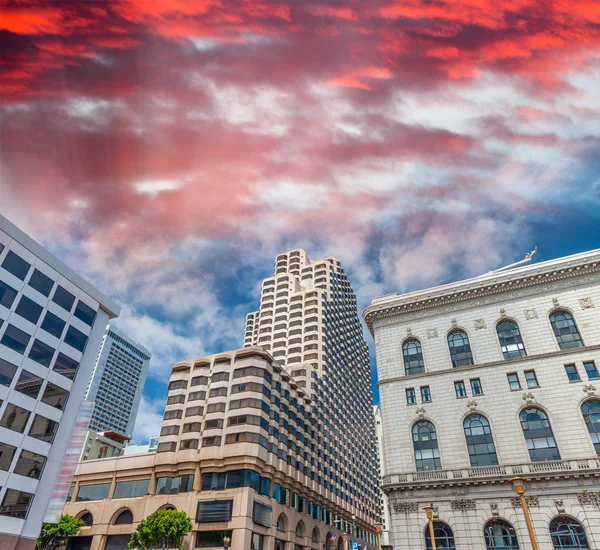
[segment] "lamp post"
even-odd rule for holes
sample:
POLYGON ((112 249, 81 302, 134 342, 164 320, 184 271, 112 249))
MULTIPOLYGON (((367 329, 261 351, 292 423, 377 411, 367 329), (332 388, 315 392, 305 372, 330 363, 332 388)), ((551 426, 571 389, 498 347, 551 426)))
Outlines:
POLYGON ((348 550, 348 533, 344 531, 341 535, 342 536, 343 544, 343 548, 344 550, 348 550))
POLYGON ((374 524, 376 525, 375 526, 377 538, 378 550, 382 550, 381 541, 382 527, 382 523, 378 522, 374 524))
POLYGON ((422 508, 426 513, 428 521, 429 530, 432 546, 432 550, 437 550, 435 539, 434 529, 433 522, 433 512, 434 508, 433 503, 429 505, 422 508))
POLYGON ((228 550, 229 548, 229 544, 231 541, 232 540, 228 537, 224 537, 223 541, 224 547, 223 545, 224 550, 228 550))
POLYGON ((508 480, 513 486, 519 497, 530 539, 532 550, 539 550, 529 511, 528 505, 525 498, 525 485, 524 487, 525 478, 521 477, 515 477, 508 480))

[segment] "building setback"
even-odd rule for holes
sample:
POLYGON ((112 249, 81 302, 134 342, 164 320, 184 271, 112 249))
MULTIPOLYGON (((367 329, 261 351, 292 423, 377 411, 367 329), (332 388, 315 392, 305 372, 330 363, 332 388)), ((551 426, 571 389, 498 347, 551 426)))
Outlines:
POLYGON ((103 331, 108 320, 118 315, 119 307, 7 220, 0 215, 0 547, 32 549, 40 532, 41 526, 89 379, 103 331))
POLYGON ((392 541, 395 550, 420 550, 431 548, 423 505, 432 504, 437 548, 455 548, 459 550, 531 549, 530 540, 519 498, 508 480, 520 476, 525 477, 525 493, 539 550, 578 549, 600 549, 600 386, 600 249, 588 252, 502 272, 494 272, 464 281, 402 295, 390 295, 374 299, 363 315, 375 339, 382 415, 385 471, 383 488, 390 501, 392 541))

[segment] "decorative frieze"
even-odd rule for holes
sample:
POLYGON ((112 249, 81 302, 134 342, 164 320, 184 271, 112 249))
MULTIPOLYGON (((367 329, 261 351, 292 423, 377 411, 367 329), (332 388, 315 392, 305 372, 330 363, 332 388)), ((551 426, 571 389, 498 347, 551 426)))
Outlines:
POLYGON ((579 303, 581 307, 581 309, 585 310, 586 309, 590 309, 595 307, 593 301, 591 297, 587 297, 579 299, 579 303))
POLYGON ((486 328, 486 324, 484 319, 478 319, 474 321, 474 326, 475 330, 479 330, 484 329, 486 328))
POLYGON ((434 329, 428 329, 427 331, 427 335, 428 339, 436 338, 438 337, 438 333, 437 329, 433 328, 434 329))
POLYGON ((456 318, 452 318, 451 321, 452 327, 455 328, 458 326, 457 323, 457 322, 456 318))
POLYGON ((587 383, 589 384, 585 384, 582 389, 583 389, 584 392, 591 396, 595 394, 596 388, 592 383, 587 383))
POLYGON ((469 510, 475 510, 475 501, 472 499, 458 499, 460 500, 455 500, 451 502, 451 509, 465 512, 469 510))
POLYGON ((583 505, 600 506, 600 492, 593 492, 585 491, 578 496, 579 503, 583 506, 583 505))
POLYGON ((524 315, 527 320, 536 319, 538 318, 538 314, 536 308, 530 308, 532 309, 528 309, 524 310, 524 315))
POLYGON ((470 399, 467 404, 468 407, 472 410, 476 409, 478 405, 478 402, 474 399, 470 399))
POLYGON ((415 411, 418 416, 422 418, 424 417, 426 411, 424 407, 418 407, 415 411))
POLYGON ((526 403, 530 404, 535 402, 535 396, 532 392, 528 391, 523 393, 522 398, 526 403))
POLYGON ((554 502, 556 506, 557 510, 558 513, 563 514, 565 513, 565 507, 563 501, 564 500, 555 500, 554 502))
MULTIPOLYGON (((529 507, 535 507, 539 506, 539 498, 536 496, 526 496, 525 498, 526 502, 529 507)), ((521 507, 520 497, 511 497, 511 505, 516 508, 521 507)))
POLYGON ((493 517, 498 517, 499 515, 499 507, 497 503, 490 503, 490 507, 491 511, 493 517))
POLYGON ((405 513, 418 512, 419 510, 418 503, 414 502, 393 502, 393 508, 394 512, 399 513, 405 513))

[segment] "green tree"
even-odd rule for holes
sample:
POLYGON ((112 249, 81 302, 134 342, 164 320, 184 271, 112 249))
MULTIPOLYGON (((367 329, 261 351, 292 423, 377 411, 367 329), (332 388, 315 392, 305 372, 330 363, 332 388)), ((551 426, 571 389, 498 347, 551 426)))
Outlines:
POLYGON ((189 533, 192 529, 192 524, 189 518, 185 512, 172 509, 165 509, 156 511, 140 522, 136 530, 131 536, 128 546, 130 549, 147 550, 181 548, 183 544, 183 537, 189 533))
POLYGON ((43 550, 54 550, 62 546, 66 546, 68 539, 76 534, 85 523, 81 520, 69 515, 62 515, 58 523, 43 523, 41 532, 36 544, 36 548, 43 550))

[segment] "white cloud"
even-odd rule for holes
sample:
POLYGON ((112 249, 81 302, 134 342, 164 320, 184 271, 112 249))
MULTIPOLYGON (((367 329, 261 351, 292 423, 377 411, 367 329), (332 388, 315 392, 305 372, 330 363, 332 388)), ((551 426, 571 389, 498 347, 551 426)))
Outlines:
POLYGON ((147 400, 144 396, 141 401, 131 443, 141 445, 147 444, 150 437, 159 435, 165 406, 165 399, 147 400))
POLYGON ((144 180, 133 183, 133 185, 137 194, 146 195, 153 197, 162 192, 176 190, 182 187, 182 182, 171 180, 144 180))

